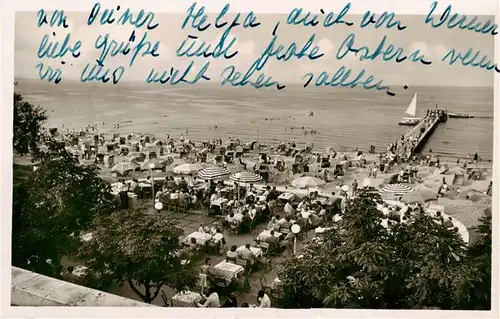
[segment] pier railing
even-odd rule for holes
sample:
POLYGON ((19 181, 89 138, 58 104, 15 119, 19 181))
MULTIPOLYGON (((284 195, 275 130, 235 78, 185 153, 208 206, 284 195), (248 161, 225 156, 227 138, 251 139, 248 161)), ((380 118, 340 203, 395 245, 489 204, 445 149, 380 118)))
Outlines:
MULTIPOLYGON (((446 122, 447 118, 447 111, 441 111, 441 114, 427 115, 415 126, 407 132, 404 135, 405 140, 412 140, 417 137, 417 142, 413 150, 413 154, 419 153, 434 131, 440 122, 446 122)), ((429 114, 432 112, 428 111, 427 113, 429 114)))

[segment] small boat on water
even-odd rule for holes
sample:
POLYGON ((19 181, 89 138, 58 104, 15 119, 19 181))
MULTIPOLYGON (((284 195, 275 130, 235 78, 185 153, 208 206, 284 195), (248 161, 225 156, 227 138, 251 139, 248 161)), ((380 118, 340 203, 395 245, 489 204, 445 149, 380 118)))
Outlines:
POLYGON ((448 113, 448 116, 451 118, 463 118, 465 119, 470 118, 474 118, 474 116, 466 114, 460 113, 448 113))
POLYGON ((417 96, 416 92, 408 107, 405 113, 406 116, 402 118, 402 120, 397 124, 401 125, 414 126, 418 124, 421 120, 421 118, 416 117, 417 96))
POLYGON ((308 114, 308 116, 314 116, 313 110, 312 112, 311 110, 308 114))

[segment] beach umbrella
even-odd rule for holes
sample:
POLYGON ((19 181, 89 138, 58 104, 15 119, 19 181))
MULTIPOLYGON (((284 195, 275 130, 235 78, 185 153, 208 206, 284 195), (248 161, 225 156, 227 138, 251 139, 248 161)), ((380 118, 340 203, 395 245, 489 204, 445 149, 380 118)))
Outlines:
POLYGON ((326 183, 322 180, 311 176, 305 176, 296 179, 291 182, 292 186, 298 188, 306 188, 323 186, 326 183))
POLYGON ((117 164, 112 168, 112 172, 115 172, 121 174, 119 175, 124 175, 124 174, 134 170, 139 166, 135 164, 130 162, 121 162, 117 164))
POLYGON ((183 164, 176 166, 173 170, 174 173, 177 174, 189 175, 197 173, 203 169, 203 166, 197 163, 189 164, 191 163, 186 163, 184 164, 183 164))
POLYGON ((431 191, 427 190, 423 189, 425 190, 418 190, 406 193, 402 198, 401 201, 407 203, 424 203, 428 201, 437 200, 438 198, 437 194, 431 191))
POLYGON ((146 158, 146 154, 143 152, 133 152, 129 154, 129 158, 135 157, 142 158, 146 158))
POLYGON ((464 170, 458 167, 454 167, 448 170, 448 172, 452 174, 463 176, 464 176, 464 170))
POLYGON ((138 156, 131 156, 128 158, 129 162, 131 162, 135 164, 138 164, 136 163, 141 161, 141 158, 138 156))
POLYGON ((398 196, 402 196, 407 193, 411 191, 411 189, 409 186, 402 184, 388 184, 382 188, 382 195, 388 194, 392 194, 398 196))
POLYGON ((207 180, 211 180, 220 178, 231 174, 231 173, 228 169, 218 166, 213 166, 205 168, 198 172, 198 176, 200 179, 207 180))
POLYGON ((232 181, 236 182, 247 183, 254 183, 258 182, 262 180, 262 177, 259 175, 249 171, 243 171, 233 174, 229 177, 232 181))

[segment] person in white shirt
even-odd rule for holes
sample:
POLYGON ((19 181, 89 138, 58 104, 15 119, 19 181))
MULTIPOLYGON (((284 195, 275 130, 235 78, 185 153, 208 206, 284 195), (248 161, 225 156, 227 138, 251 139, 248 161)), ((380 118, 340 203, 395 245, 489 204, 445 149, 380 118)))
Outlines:
POLYGON ((268 197, 270 193, 269 189, 266 189, 262 195, 261 198, 262 196, 264 200, 268 198, 266 197, 268 197))
POLYGON ((288 215, 292 215, 296 213, 296 211, 293 207, 290 202, 287 202, 284 208, 285 213, 288 215))
POLYGON ((219 224, 218 222, 214 222, 211 228, 210 227, 210 232, 213 236, 214 235, 217 233, 217 228, 219 224))
POLYGON ((213 193, 210 198, 211 203, 212 202, 215 201, 218 197, 217 193, 213 193))
POLYGON ((120 196, 121 208, 126 209, 128 209, 128 186, 125 182, 125 180, 121 180, 120 183, 117 188, 118 188, 119 196, 120 196))
POLYGON ((305 207, 306 203, 305 201, 301 201, 297 207, 297 211, 298 209, 299 211, 303 209, 305 207))
POLYGON ((222 240, 224 236, 223 235, 220 229, 217 229, 215 235, 213 237, 214 242, 218 243, 218 242, 222 240))
POLYGON ((384 203, 382 210, 383 214, 386 216, 388 216, 390 212, 389 207, 388 208, 387 204, 384 203))
POLYGON ((285 217, 283 217, 277 221, 278 225, 281 227, 286 221, 285 217))
POLYGON ((238 256, 238 255, 237 251, 236 253, 237 247, 236 245, 232 245, 229 251, 227 251, 226 256, 226 262, 228 262, 230 260, 236 260, 238 256))
POLYGON ((196 303, 196 306, 199 307, 215 308, 219 308, 220 306, 220 302, 219 297, 216 291, 212 288, 211 287, 208 291, 208 293, 209 295, 204 304, 196 303))
POLYGON ((235 220, 235 214, 231 212, 230 214, 226 216, 226 221, 230 224, 232 224, 235 220))
POLYGON ((258 293, 258 296, 257 300, 259 301, 260 305, 259 307, 262 308, 271 308, 271 302, 269 296, 262 290, 261 289, 258 293))
POLYGON ((233 222, 236 224, 241 222, 243 217, 243 214, 239 211, 235 213, 233 217, 233 222))
POLYGON ((254 257, 255 257, 253 253, 250 248, 251 247, 250 244, 246 244, 246 246, 241 249, 239 253, 239 255, 241 258, 250 262, 252 262, 254 257))
POLYGON ((172 201, 173 200, 178 200, 179 198, 179 192, 178 190, 175 192, 171 193, 170 197, 172 201))
POLYGON ((277 219, 274 215, 269 222, 268 225, 268 230, 270 230, 275 229, 275 225, 279 224, 278 223, 277 219))
POLYGON ((274 236, 275 232, 276 231, 272 230, 268 232, 266 231, 260 234, 258 240, 265 242, 269 242, 274 236))
POLYGON ((130 183, 129 190, 130 188, 130 191, 134 192, 136 188, 138 185, 137 181, 134 178, 130 183))
POLYGON ((251 219, 254 219, 257 213, 257 210, 256 210, 254 205, 252 204, 249 209, 249 215, 251 219))

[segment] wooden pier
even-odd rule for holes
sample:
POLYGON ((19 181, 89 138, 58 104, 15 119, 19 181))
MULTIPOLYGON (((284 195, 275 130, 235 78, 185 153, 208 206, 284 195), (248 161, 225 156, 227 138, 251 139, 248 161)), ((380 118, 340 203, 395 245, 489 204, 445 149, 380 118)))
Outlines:
POLYGON ((428 110, 427 115, 414 127, 410 130, 404 134, 405 139, 410 139, 417 138, 418 140, 413 152, 415 154, 419 153, 438 125, 447 121, 448 117, 448 112, 444 110, 436 110, 428 110), (438 113, 438 115, 431 115, 430 116, 431 112, 438 113))

